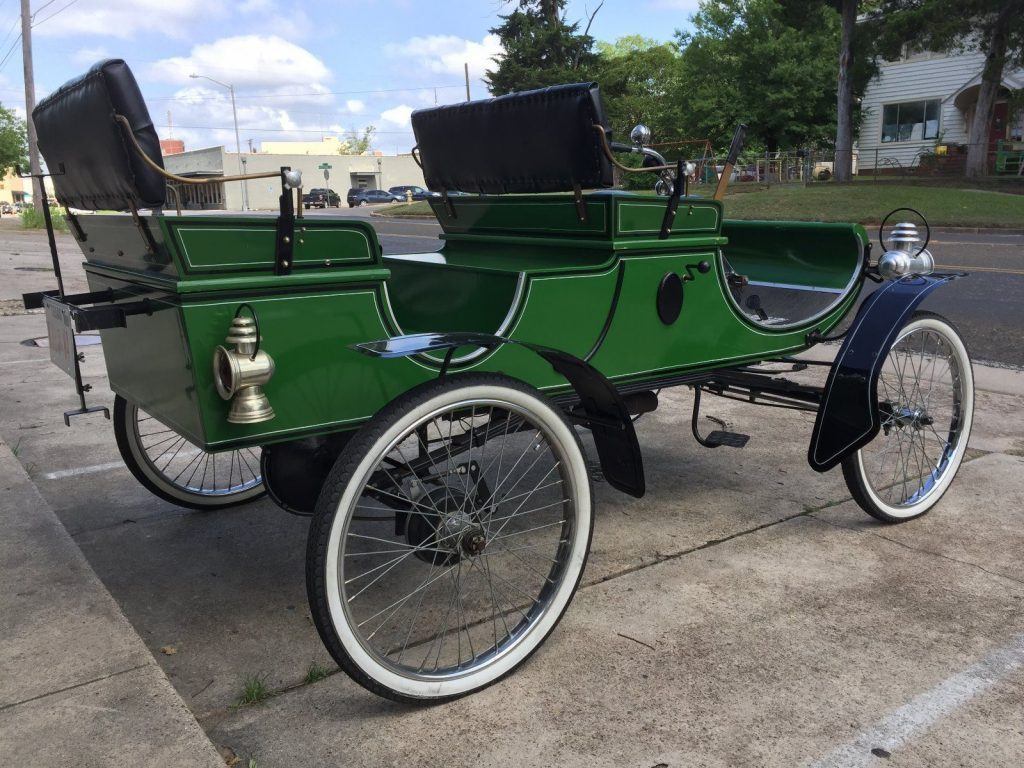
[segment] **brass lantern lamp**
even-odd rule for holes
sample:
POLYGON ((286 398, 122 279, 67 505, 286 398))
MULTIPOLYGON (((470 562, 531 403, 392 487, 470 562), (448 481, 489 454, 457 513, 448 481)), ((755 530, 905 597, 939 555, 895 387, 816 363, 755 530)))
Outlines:
POLYGON ((273 376, 275 369, 274 361, 268 353, 260 348, 261 341, 258 320, 250 305, 244 304, 239 307, 231 323, 226 341, 233 349, 221 345, 215 349, 213 359, 214 382, 219 395, 225 400, 231 400, 231 406, 227 417, 228 423, 241 424, 251 424, 264 422, 273 419, 275 414, 263 387, 273 376), (243 309, 249 309, 250 316, 242 316, 243 309))

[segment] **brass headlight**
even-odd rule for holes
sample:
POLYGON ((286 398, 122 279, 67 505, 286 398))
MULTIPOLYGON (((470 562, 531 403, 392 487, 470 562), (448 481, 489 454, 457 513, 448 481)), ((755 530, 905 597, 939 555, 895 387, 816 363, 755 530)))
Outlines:
POLYGON ((263 387, 273 375, 275 368, 273 360, 265 351, 259 348, 258 324, 255 317, 244 317, 236 316, 232 321, 226 341, 233 349, 218 345, 213 354, 213 370, 214 382, 218 393, 223 399, 233 401, 227 418, 230 423, 245 424, 257 423, 273 419, 275 414, 263 387))

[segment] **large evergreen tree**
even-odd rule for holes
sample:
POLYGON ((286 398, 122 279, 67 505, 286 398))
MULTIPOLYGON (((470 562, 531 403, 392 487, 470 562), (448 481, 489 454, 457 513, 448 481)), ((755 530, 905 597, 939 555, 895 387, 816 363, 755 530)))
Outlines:
POLYGON ((492 94, 497 95, 562 83, 585 81, 591 78, 591 70, 598 59, 593 50, 594 39, 588 34, 589 24, 581 31, 579 22, 567 22, 565 15, 565 0, 516 0, 514 8, 509 14, 500 16, 502 23, 489 31, 500 38, 505 54, 496 61, 496 68, 486 73, 485 79, 492 94))

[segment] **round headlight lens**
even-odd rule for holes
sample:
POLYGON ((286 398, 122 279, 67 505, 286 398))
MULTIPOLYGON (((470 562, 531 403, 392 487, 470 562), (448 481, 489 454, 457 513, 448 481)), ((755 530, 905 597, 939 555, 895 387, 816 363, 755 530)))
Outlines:
POLYGON ((234 394, 237 386, 237 364, 233 359, 232 355, 224 346, 217 346, 214 353, 213 364, 214 382, 219 395, 226 400, 230 399, 234 394))

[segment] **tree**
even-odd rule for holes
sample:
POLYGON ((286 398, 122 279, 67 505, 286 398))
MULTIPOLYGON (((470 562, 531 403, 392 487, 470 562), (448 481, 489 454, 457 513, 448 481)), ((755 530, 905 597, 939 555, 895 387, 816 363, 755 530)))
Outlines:
POLYGON ((836 181, 846 182, 852 180, 852 165, 854 132, 859 116, 855 96, 862 94, 868 82, 876 71, 870 37, 858 34, 857 12, 873 10, 879 0, 780 0, 787 12, 788 17, 795 26, 802 27, 804 19, 813 18, 815 14, 807 11, 819 12, 822 7, 837 12, 839 17, 838 55, 838 72, 836 80, 836 120, 834 174, 836 181))
POLYGON ((596 47, 598 58, 591 71, 595 80, 600 84, 607 118, 614 136, 625 139, 634 125, 643 123, 649 126, 658 141, 679 137, 678 115, 669 95, 679 67, 679 50, 671 44, 664 44, 636 35, 621 37, 613 43, 597 42, 596 47))
POLYGON ((347 132, 344 138, 339 144, 338 153, 346 155, 360 155, 366 153, 371 149, 373 137, 376 131, 375 126, 371 125, 366 127, 361 135, 354 129, 347 132))
POLYGON ((969 177, 986 174, 990 127, 1005 68, 1024 66, 1024 0, 884 0, 875 18, 886 52, 894 57, 903 45, 910 44, 919 49, 951 53, 978 51, 985 55, 977 99, 969 128, 968 149, 965 172, 969 177))
POLYGON ((17 116, 15 112, 0 105, 0 176, 4 175, 16 165, 27 166, 27 143, 25 122, 17 116))
POLYGON ((516 0, 516 7, 510 14, 500 16, 502 23, 489 31, 499 37, 505 54, 497 60, 495 69, 486 71, 485 79, 492 94, 497 95, 563 83, 584 81, 591 78, 590 71, 598 59, 593 50, 594 39, 589 35, 589 27, 601 5, 590 15, 585 29, 580 33, 580 22, 567 23, 564 11, 566 0, 516 0))
POLYGON ((681 109, 680 118, 694 135, 708 137, 716 147, 726 147, 738 122, 749 124, 748 140, 773 152, 781 148, 830 142, 834 135, 836 115, 835 66, 839 41, 838 16, 821 3, 804 3, 803 17, 796 21, 779 0, 704 0, 692 18, 693 32, 677 32, 677 42, 682 51, 674 99, 681 109))

